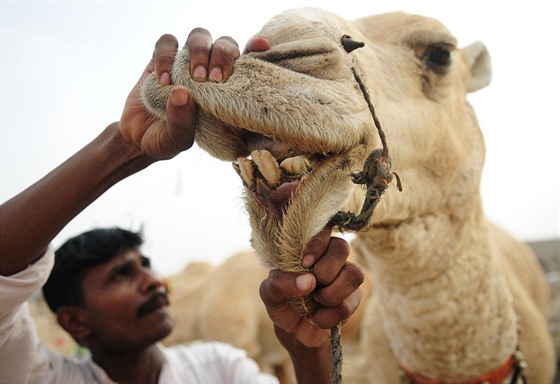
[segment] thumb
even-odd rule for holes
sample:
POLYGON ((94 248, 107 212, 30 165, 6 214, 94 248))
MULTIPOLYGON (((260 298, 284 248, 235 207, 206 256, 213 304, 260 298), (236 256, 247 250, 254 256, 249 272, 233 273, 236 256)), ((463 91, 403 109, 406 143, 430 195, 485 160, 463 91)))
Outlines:
POLYGON ((314 290, 316 286, 316 278, 310 273, 298 274, 285 272, 278 270, 271 270, 267 279, 263 281, 260 287, 260 292, 261 298, 267 307, 276 307, 284 305, 287 299, 297 298, 302 297, 314 290))
POLYGON ((166 108, 167 118, 167 126, 168 136, 173 146, 177 146, 179 150, 185 150, 190 148, 194 142, 194 138, 196 118, 196 104, 192 95, 189 89, 183 86, 175 86, 171 89, 166 108))

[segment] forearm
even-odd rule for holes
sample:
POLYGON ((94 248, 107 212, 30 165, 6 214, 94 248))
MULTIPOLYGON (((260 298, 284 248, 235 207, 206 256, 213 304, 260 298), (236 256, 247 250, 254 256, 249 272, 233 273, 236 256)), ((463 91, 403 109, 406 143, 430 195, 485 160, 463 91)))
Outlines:
POLYGON ((0 251, 1 257, 0 274, 9 275, 19 271, 41 256, 48 245, 66 224, 85 208, 117 182, 146 167, 153 162, 128 145, 118 132, 118 123, 109 126, 94 140, 43 178, 22 192, 0 206, 0 251))
POLYGON ((297 382, 302 384, 307 383, 322 384, 320 383, 331 384, 332 360, 330 345, 328 343, 320 348, 303 351, 289 352, 294 366, 297 382))

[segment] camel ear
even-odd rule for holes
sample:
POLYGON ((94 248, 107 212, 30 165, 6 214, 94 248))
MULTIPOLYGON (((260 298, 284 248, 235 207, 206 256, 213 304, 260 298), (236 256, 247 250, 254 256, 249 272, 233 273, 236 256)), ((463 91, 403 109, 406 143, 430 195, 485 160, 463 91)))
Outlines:
POLYGON ((475 42, 461 50, 464 59, 469 69, 469 75, 466 79, 465 83, 467 92, 473 92, 485 87, 490 83, 492 75, 491 62, 489 53, 485 45, 481 42, 475 42))
POLYGON ((91 331, 86 322, 81 308, 74 306, 64 306, 59 309, 56 314, 57 321, 59 325, 69 333, 74 339, 78 341, 82 340, 89 335, 91 331))

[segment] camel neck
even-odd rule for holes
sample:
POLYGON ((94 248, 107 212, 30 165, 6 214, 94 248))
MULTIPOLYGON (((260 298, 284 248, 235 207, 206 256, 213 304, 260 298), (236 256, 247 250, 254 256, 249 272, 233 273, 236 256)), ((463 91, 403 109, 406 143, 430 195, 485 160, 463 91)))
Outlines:
POLYGON ((468 378, 481 369, 491 371, 508 359, 515 350, 517 343, 517 326, 510 291, 490 248, 486 221, 467 223, 450 217, 435 215, 427 215, 389 228, 373 227, 368 233, 359 235, 358 246, 374 254, 368 258, 374 274, 375 291, 390 347, 402 365, 409 370, 430 377, 445 377, 452 380, 460 380, 468 378))

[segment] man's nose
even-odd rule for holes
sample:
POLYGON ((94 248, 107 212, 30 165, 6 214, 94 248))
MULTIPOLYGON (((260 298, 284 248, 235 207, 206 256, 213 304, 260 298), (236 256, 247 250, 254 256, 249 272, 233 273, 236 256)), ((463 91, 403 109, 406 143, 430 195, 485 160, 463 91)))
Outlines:
POLYGON ((164 283, 160 276, 151 270, 147 269, 143 271, 142 276, 141 290, 144 293, 155 291, 164 287, 164 283))

